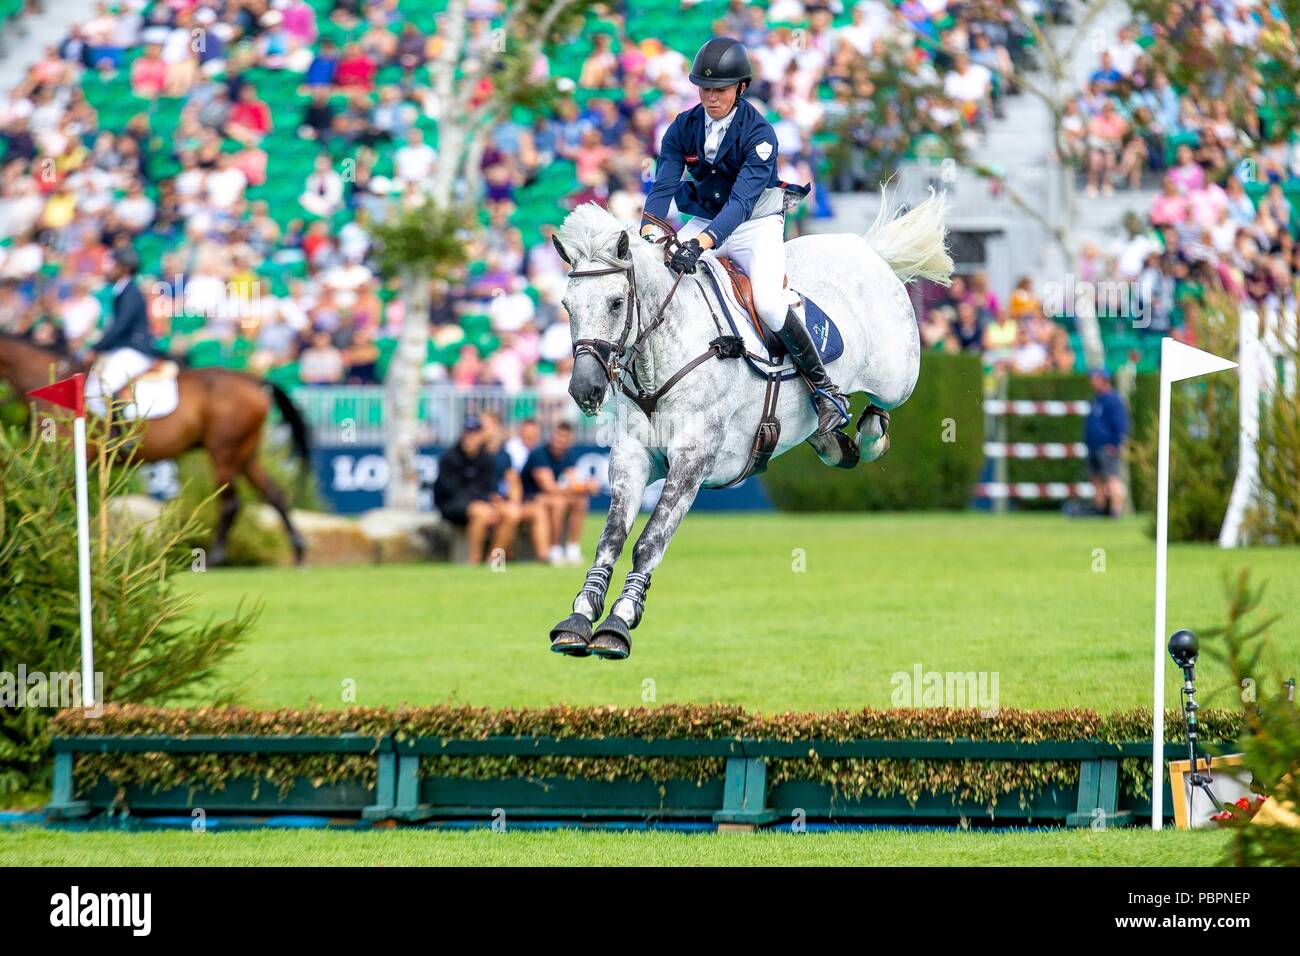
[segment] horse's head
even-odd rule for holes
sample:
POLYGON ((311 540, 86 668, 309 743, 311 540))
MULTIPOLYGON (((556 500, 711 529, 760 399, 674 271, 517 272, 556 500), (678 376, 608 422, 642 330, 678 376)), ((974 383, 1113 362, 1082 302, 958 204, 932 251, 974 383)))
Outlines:
POLYGON ((0 331, 0 379, 8 381, 19 391, 26 391, 50 383, 52 373, 55 378, 62 378, 76 371, 84 370, 84 366, 74 361, 72 357, 52 343, 46 344, 34 341, 29 336, 0 331))
POLYGON ((605 400, 621 354, 635 336, 635 274, 629 233, 610 213, 592 202, 579 206, 566 219, 561 231, 551 238, 560 256, 573 267, 562 302, 569 316, 575 357, 568 391, 583 412, 589 416, 597 413, 605 400))

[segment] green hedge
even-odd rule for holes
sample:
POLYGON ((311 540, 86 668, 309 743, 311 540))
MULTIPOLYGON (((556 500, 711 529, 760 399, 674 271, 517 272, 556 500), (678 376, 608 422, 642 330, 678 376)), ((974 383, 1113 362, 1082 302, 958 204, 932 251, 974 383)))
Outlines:
MULTIPOLYGON (((827 468, 806 442, 775 460, 760 480, 774 505, 781 510, 806 511, 924 510, 965 508, 983 462, 982 371, 979 356, 922 354, 919 383, 909 400, 891 413, 891 448, 881 461, 861 464, 853 470, 827 468)), ((858 401, 855 414, 865 403, 858 401)))
MULTIPOLYGON (((655 708, 569 707, 498 709, 445 705, 423 708, 370 708, 257 711, 238 708, 172 709, 131 705, 107 707, 98 719, 67 710, 53 721, 59 735, 343 735, 470 738, 527 735, 573 738, 742 738, 793 741, 880 739, 966 739, 1028 742, 1091 739, 1117 743, 1150 737, 1151 712, 1141 709, 1103 714, 1081 709, 1048 711, 1002 710, 987 718, 974 709, 930 708, 763 714, 732 705, 663 705, 655 708)), ((956 792, 995 804, 999 794, 1033 793, 1052 785, 1068 786, 1077 782, 1078 761, 944 760, 880 760, 824 759, 810 753, 809 758, 773 760, 773 781, 799 779, 828 784, 847 796, 880 796, 956 792)), ((118 785, 141 785, 156 792, 174 787, 219 790, 241 776, 285 793, 302 777, 320 786, 358 779, 374 781, 375 759, 366 755, 167 754, 155 753, 79 754, 75 768, 78 789, 87 788, 103 777, 118 785)), ((722 771, 722 758, 473 756, 429 758, 421 762, 421 774, 479 779, 564 777, 606 781, 716 778, 722 771)), ((1203 742, 1236 741, 1242 716, 1230 710, 1201 711, 1200 732, 1203 742)), ((1121 761, 1124 792, 1141 796, 1150 786, 1149 761, 1128 757, 1121 761)), ((1170 709, 1165 724, 1169 744, 1183 742, 1181 715, 1170 709)))

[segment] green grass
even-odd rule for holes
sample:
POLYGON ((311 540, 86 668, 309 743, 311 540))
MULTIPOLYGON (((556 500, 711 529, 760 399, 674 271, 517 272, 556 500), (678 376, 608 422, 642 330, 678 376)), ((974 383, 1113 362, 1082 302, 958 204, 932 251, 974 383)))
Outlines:
MULTIPOLYGON (((568 610, 585 570, 519 563, 503 571, 438 564, 262 570, 212 570, 193 578, 202 612, 226 613, 242 598, 260 596, 266 608, 250 642, 222 672, 252 707, 348 704, 379 705, 455 702, 497 706, 569 704, 635 706, 648 702, 729 702, 767 711, 890 706, 895 673, 923 670, 997 672, 1001 707, 1119 709, 1150 704, 1153 612, 1153 545, 1138 521, 1067 520, 1055 515, 996 516, 961 513, 904 515, 689 515, 653 580, 630 660, 619 663, 550 654, 546 633, 568 610)), ((1223 621, 1223 575, 1247 566, 1268 585, 1266 608, 1284 615, 1272 631, 1286 675, 1300 671, 1296 608, 1300 606, 1300 551, 1291 548, 1224 551, 1207 546, 1173 546, 1170 553, 1169 627, 1207 628, 1223 621)), ((1200 674, 1202 705, 1234 706, 1223 670, 1207 662, 1200 674)), ((1177 682, 1171 665, 1167 670, 1167 701, 1177 704, 1177 682)), ((592 520, 585 545, 589 554, 600 526, 592 520)), ((625 554, 613 581, 616 591, 629 562, 625 554)))
MULTIPOLYGON (((192 579, 201 613, 227 614, 242 598, 261 597, 265 611, 246 647, 222 671, 245 704, 257 707, 425 704, 449 701, 498 706, 724 701, 767 711, 889 706, 896 671, 997 671, 1000 707, 1113 709, 1149 705, 1152 658, 1153 546, 1139 522, 1068 521, 1054 515, 689 516, 655 579, 631 660, 619 663, 562 658, 547 651, 546 631, 567 612, 584 569, 520 564, 503 571, 443 565, 209 571, 192 579)), ((730 834, 438 831, 79 832, 0 828, 0 865, 410 865, 587 864, 618 865, 1181 865, 1219 861, 1226 833, 1129 830, 980 832, 904 831, 730 834)), ((1300 599, 1300 550, 1261 549, 1226 552, 1203 546, 1174 546, 1170 555, 1169 626, 1198 629, 1220 623, 1224 610, 1223 575, 1247 566, 1270 585, 1265 605, 1284 617, 1273 631, 1285 674, 1300 673, 1296 612, 1300 599)), ((1234 706, 1221 668, 1202 667, 1202 705, 1234 706)), ((1177 684, 1170 668, 1166 700, 1177 703, 1177 684)), ((589 554, 600 526, 592 520, 585 543, 589 554)))
POLYGON ((880 831, 846 833, 708 833, 543 831, 495 833, 487 830, 461 832, 404 830, 365 833, 269 830, 218 834, 183 832, 132 833, 24 831, 0 833, 0 866, 196 865, 243 866, 318 865, 322 866, 509 865, 650 865, 1055 866, 1166 866, 1211 865, 1221 857, 1229 836, 1223 832, 1116 830, 1084 830, 996 832, 880 831))

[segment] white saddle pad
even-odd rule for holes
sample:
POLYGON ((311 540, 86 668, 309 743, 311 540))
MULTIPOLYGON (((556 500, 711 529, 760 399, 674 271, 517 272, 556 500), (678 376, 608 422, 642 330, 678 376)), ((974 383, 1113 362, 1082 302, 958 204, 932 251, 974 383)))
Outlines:
MULTIPOLYGON (((153 379, 145 378, 132 385, 134 400, 119 410, 121 417, 130 420, 140 418, 148 420, 164 417, 177 409, 179 402, 179 391, 176 379, 153 379)), ((108 411, 101 397, 88 395, 86 399, 87 408, 97 415, 104 416, 108 411)))

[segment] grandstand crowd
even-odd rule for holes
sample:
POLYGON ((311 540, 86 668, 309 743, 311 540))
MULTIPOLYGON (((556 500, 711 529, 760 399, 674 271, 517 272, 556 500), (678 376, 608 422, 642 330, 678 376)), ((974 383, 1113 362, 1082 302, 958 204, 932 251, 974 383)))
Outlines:
MULTIPOLYGON (((441 4, 394 0, 103 0, 0 101, 0 328, 76 349, 92 344, 109 298, 105 262, 113 249, 129 245, 141 252, 158 342, 191 362, 248 368, 289 385, 380 382, 404 315, 396 285, 379 274, 373 257, 372 228, 401 204, 417 202, 438 160, 430 66, 440 49, 441 4)), ((687 75, 690 55, 711 34, 735 35, 750 47, 758 75, 748 94, 775 123, 784 179, 814 184, 813 216, 828 209, 830 189, 872 188, 927 135, 953 130, 973 144, 1032 59, 1032 41, 1000 3, 938 0, 697 4, 644 0, 601 7, 560 56, 538 59, 532 76, 556 79, 560 96, 548 111, 517 110, 497 128, 482 158, 481 195, 463 197, 481 211, 483 228, 462 275, 433 284, 426 381, 560 395, 566 388, 571 347, 560 295, 566 268, 547 239, 568 207, 592 199, 634 224, 650 184, 658 139, 677 113, 698 101, 687 75), (874 96, 882 63, 938 91, 917 111, 874 96)), ((1160 181, 1161 194, 1115 249, 1082 249, 1078 277, 1135 282, 1157 331, 1183 325, 1200 289, 1213 285, 1262 304, 1293 301, 1299 255, 1293 242, 1300 153, 1295 144, 1260 150, 1249 145, 1268 117, 1258 109, 1243 129, 1212 81, 1178 92, 1145 55, 1155 31, 1184 29, 1181 21, 1119 32, 1067 113, 1063 129, 1086 196, 1160 181)), ((982 352, 987 362, 1026 373, 1079 366, 1065 319, 1049 315, 1028 279, 1002 302, 981 273, 962 277, 920 316, 923 342, 934 350, 982 352)), ((1185 8, 1209 42, 1242 44, 1295 39, 1264 4, 1195 2, 1185 8)), ((490 57, 500 0, 471 0, 470 43, 477 56, 490 57)))
POLYGON ((1293 62, 1298 48, 1294 28, 1268 3, 1245 0, 1190 2, 1172 3, 1168 17, 1140 32, 1131 25, 1120 30, 1109 50, 1102 54, 1071 111, 1065 131, 1069 150, 1084 173, 1086 196, 1149 184, 1159 186, 1154 201, 1125 217, 1123 236, 1108 249, 1085 243, 1074 268, 1080 280, 1129 284, 1137 299, 1120 319, 1156 335, 1171 334, 1194 342, 1198 316, 1211 293, 1221 293, 1263 311, 1295 309, 1300 253, 1295 241, 1300 223, 1293 207, 1300 198, 1300 137, 1284 123, 1285 107, 1296 102, 1297 91, 1283 84, 1264 51, 1283 51, 1293 62), (1158 43, 1177 50, 1182 64, 1196 64, 1197 82, 1178 91, 1148 53, 1158 43), (1228 75, 1229 63, 1246 63, 1243 76, 1228 75))
MULTIPOLYGON (((393 0, 372 4, 276 0, 272 3, 103 3, 56 49, 50 49, 0 107, 5 177, 0 203, 0 325, 78 348, 90 342, 105 312, 104 258, 113 247, 132 243, 157 281, 156 333, 193 362, 234 364, 308 384, 371 383, 379 377, 402 319, 402 303, 371 261, 370 228, 396 204, 418 197, 436 162, 427 66, 439 48, 438 19, 425 23, 393 0)), ((562 65, 539 60, 536 79, 554 74, 564 95, 547 115, 518 115, 498 128, 482 163, 484 227, 465 276, 434 288, 427 380, 562 392, 571 348, 558 296, 565 268, 546 239, 566 207, 594 198, 631 222, 638 217, 660 135, 676 114, 696 100, 686 76, 692 46, 713 32, 735 34, 751 46, 758 72, 750 94, 775 122, 787 179, 820 184, 830 123, 839 122, 854 141, 877 150, 886 138, 901 151, 916 131, 910 118, 874 123, 861 109, 872 92, 864 66, 889 44, 916 49, 917 37, 971 48, 969 55, 939 55, 954 108, 925 118, 925 123, 980 123, 991 107, 994 89, 1015 70, 1001 18, 966 9, 953 18, 940 3, 897 8, 877 1, 846 9, 779 0, 765 9, 737 1, 726 5, 612 4, 583 31, 583 52, 565 76, 562 65), (685 15, 690 24, 667 45, 655 24, 685 15)), ((471 3, 471 44, 482 51, 499 3, 471 3)), ((933 71, 935 57, 915 56, 907 62, 933 71)))

